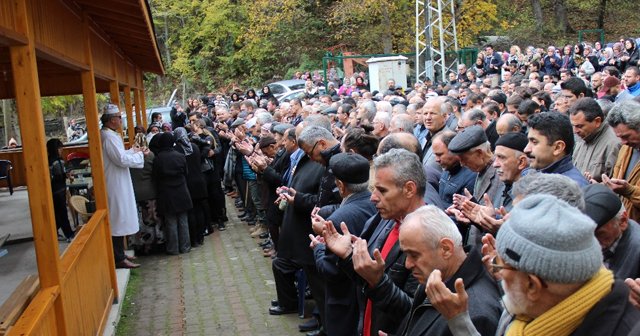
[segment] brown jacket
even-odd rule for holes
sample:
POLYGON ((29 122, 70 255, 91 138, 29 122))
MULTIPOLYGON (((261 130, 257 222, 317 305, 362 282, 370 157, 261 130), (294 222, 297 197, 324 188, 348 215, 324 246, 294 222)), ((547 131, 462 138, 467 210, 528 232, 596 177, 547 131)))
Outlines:
MULTIPOLYGON (((636 221, 640 220, 640 164, 637 164, 632 170, 626 180, 629 184, 627 188, 621 193, 623 205, 624 205, 630 218, 636 221)), ((619 152, 618 158, 614 167, 612 178, 625 179, 625 173, 632 155, 633 149, 627 145, 623 145, 619 152)))

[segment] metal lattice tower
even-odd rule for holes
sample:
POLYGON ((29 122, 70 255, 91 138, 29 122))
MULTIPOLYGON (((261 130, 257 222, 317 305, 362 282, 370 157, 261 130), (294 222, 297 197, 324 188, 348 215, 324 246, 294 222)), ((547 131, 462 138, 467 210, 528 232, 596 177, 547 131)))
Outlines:
POLYGON ((415 19, 416 60, 415 64, 417 80, 423 80, 428 77, 434 80, 447 81, 446 75, 450 70, 457 71, 458 60, 457 55, 458 46, 457 35, 455 20, 455 13, 454 0, 416 0, 415 19))

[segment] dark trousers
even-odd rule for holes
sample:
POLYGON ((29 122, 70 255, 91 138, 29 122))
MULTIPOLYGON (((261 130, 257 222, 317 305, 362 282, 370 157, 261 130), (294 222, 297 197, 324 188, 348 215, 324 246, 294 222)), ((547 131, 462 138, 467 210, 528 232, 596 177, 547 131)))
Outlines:
POLYGON ((63 233, 66 238, 74 238, 74 233, 71 228, 68 216, 66 198, 66 194, 64 190, 61 192, 53 192, 53 200, 54 210, 56 225, 57 229, 62 229, 63 233))
POLYGON ((112 241, 113 247, 115 264, 116 263, 123 261, 126 257, 124 250, 124 241, 125 237, 123 236, 112 236, 112 241))
POLYGON ((221 186, 220 176, 218 172, 214 169, 204 173, 207 185, 208 199, 210 214, 210 220, 213 222, 218 223, 218 221, 223 219, 225 215, 224 210, 226 205, 225 202, 225 196, 221 186))
POLYGON ((209 217, 207 213, 208 211, 207 199, 198 199, 193 201, 193 208, 189 212, 189 234, 191 242, 191 245, 197 244, 202 244, 204 237, 204 230, 209 217))
MULTIPOLYGON (((286 309, 296 309, 298 302, 298 295, 295 284, 295 273, 301 269, 306 273, 307 281, 315 302, 320 313, 320 320, 323 324, 325 320, 324 316, 325 308, 325 289, 323 280, 321 276, 318 272, 315 265, 301 265, 292 260, 283 258, 276 257, 272 263, 272 269, 276 285, 277 297, 279 305, 286 309)), ((304 293, 299 294, 304 296, 304 293)))

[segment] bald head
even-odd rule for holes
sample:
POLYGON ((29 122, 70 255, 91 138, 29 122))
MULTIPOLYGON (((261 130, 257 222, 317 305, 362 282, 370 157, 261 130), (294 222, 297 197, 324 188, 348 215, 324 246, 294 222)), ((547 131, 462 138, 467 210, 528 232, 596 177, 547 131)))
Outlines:
POLYGON ((399 132, 401 133, 392 133, 385 137, 380 143, 378 148, 377 155, 381 155, 387 152, 392 149, 396 148, 400 148, 405 149, 420 156, 420 148, 419 143, 416 137, 411 133, 399 132))
POLYGON ((500 137, 501 136, 507 133, 514 132, 520 132, 522 129, 522 123, 517 116, 511 113, 505 113, 497 120, 496 125, 496 131, 500 137))

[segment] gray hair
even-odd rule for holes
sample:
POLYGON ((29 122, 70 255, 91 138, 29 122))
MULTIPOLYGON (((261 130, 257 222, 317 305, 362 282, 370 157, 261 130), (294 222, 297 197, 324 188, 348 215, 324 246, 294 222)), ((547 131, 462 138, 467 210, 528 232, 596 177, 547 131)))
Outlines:
POLYGON ((394 105, 392 109, 392 113, 399 114, 405 114, 407 110, 407 107, 403 104, 399 103, 395 105, 394 105))
POLYGON ((382 168, 391 168, 393 172, 397 187, 403 187, 407 182, 412 181, 416 184, 418 195, 422 198, 424 195, 427 183, 425 174, 420 161, 419 156, 404 149, 394 148, 374 159, 374 167, 376 171, 382 168))
POLYGON ((523 125, 519 118, 512 113, 506 113, 499 117, 497 123, 496 121, 496 125, 500 120, 506 120, 509 132, 513 132, 513 130, 517 127, 520 131, 523 127, 523 125))
POLYGON ((431 205, 424 205, 414 211, 405 217, 403 224, 413 220, 419 225, 424 239, 425 245, 429 246, 433 249, 437 248, 440 241, 445 238, 451 239, 456 247, 462 247, 462 237, 459 230, 450 217, 445 214, 442 210, 435 206, 431 205))
POLYGON ((377 112, 374 118, 374 121, 377 121, 376 120, 384 124, 385 128, 389 128, 391 121, 390 113, 386 112, 377 112))
POLYGON ((274 120, 273 119, 272 115, 268 112, 264 111, 266 112, 260 112, 256 114, 256 120, 259 124, 263 125, 269 123, 270 123, 274 120))
POLYGON ((402 132, 412 133, 412 135, 414 125, 412 117, 406 114, 398 114, 392 118, 390 124, 390 128, 393 128, 402 129, 402 132))
POLYGON ((369 181, 367 181, 367 182, 355 184, 346 184, 345 182, 345 189, 349 191, 349 192, 353 194, 361 192, 367 191, 369 187, 369 181))
POLYGON ((636 131, 640 131, 640 103, 633 100, 626 100, 621 102, 617 103, 613 106, 608 114, 607 119, 608 124, 612 127, 615 127, 620 124, 623 124, 632 129, 636 131))
POLYGON ((331 127, 331 121, 326 116, 319 114, 312 114, 314 115, 310 115, 304 119, 304 126, 305 128, 313 126, 315 126, 323 128, 331 132, 332 128, 331 127))
POLYGON ((312 145, 320 140, 335 140, 335 139, 331 132, 326 129, 322 127, 316 126, 306 126, 303 130, 298 137, 298 141, 299 145, 312 145))
POLYGON ((474 124, 479 121, 480 121, 484 122, 486 119, 486 115, 482 110, 477 108, 473 108, 473 109, 464 112, 463 117, 463 118, 468 120, 474 123, 474 124))
POLYGON ((579 209, 584 212, 585 205, 583 193, 579 185, 573 180, 566 176, 558 174, 546 174, 534 172, 521 178, 513 184, 512 190, 514 198, 519 196, 526 197, 535 194, 548 194, 556 197, 579 209))
POLYGON ((374 101, 364 101, 361 106, 365 111, 365 116, 367 120, 372 121, 376 113, 376 107, 374 101))
POLYGON ((605 118, 607 118, 608 114, 611 110, 614 105, 614 103, 609 100, 605 99, 598 99, 597 102, 600 106, 604 115, 605 118))
POLYGON ((392 113, 392 105, 387 101, 380 101, 376 103, 376 110, 379 114, 379 112, 383 112, 392 113))

